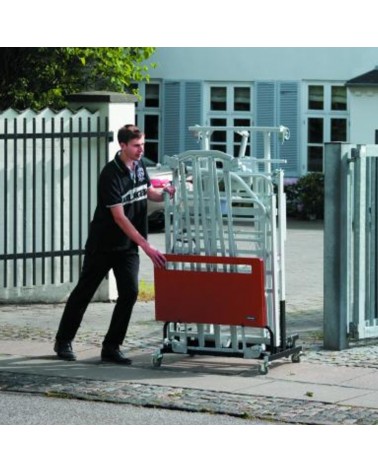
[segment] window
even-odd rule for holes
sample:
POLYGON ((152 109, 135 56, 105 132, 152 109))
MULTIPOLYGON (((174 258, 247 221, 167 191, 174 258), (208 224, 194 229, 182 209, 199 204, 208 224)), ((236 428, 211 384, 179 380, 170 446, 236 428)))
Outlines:
POLYGON ((341 85, 329 84, 308 85, 307 134, 307 171, 323 172, 324 146, 324 142, 346 142, 348 138, 348 124, 347 95, 346 88, 341 85))
POLYGON ((308 170, 313 171, 322 171, 323 150, 324 134, 324 118, 309 118, 308 121, 308 170))
MULTIPOLYGON (((216 130, 212 133, 210 143, 210 147, 214 150, 218 150, 223 152, 227 152, 227 131, 216 130)), ((227 127, 227 119, 218 119, 214 118, 210 120, 210 126, 217 127, 227 127)))
MULTIPOLYGON (((239 133, 234 133, 234 156, 238 156, 240 151, 242 141, 242 137, 239 133)), ((234 122, 234 126, 237 127, 245 127, 247 128, 251 126, 251 121, 248 119, 235 119, 234 122)), ((245 150, 244 155, 250 156, 251 155, 250 144, 250 140, 248 140, 248 144, 245 150)))
POLYGON ((160 89, 159 84, 145 84, 145 104, 146 108, 159 108, 160 104, 160 89))
MULTIPOLYGON (((253 125, 251 113, 252 111, 252 90, 250 85, 228 84, 226 85, 209 85, 208 91, 207 122, 210 126, 229 127, 242 127, 247 128, 253 125)), ((241 147, 242 137, 237 133, 230 129, 228 130, 217 130, 212 133, 210 140, 210 145, 211 149, 218 150, 233 155, 239 155, 241 147)), ((250 147, 248 144, 245 155, 250 155, 250 147)))
POLYGON ((309 118, 308 135, 308 142, 311 143, 316 143, 321 144, 323 143, 324 135, 324 119, 322 118, 309 118))
POLYGON ((225 111, 227 108, 227 91, 226 87, 211 87, 211 101, 210 108, 212 111, 215 110, 221 110, 225 111))
POLYGON ((250 111, 250 104, 251 100, 250 95, 250 88, 248 87, 235 87, 234 92, 234 111, 250 111))
POLYGON ((309 88, 308 110, 323 110, 324 108, 324 86, 319 85, 313 86, 315 85, 310 85, 309 88))
MULTIPOLYGON (((160 96, 160 83, 142 83, 138 85, 139 93, 141 97, 136 108, 136 125, 145 132, 145 151, 144 153, 146 157, 156 162, 159 162, 160 148, 160 105, 161 101, 160 96)), ((136 84, 132 86, 136 89, 136 84)))
POLYGON ((346 142, 347 140, 347 120, 344 118, 331 118, 331 141, 336 142, 346 142))
POLYGON ((145 153, 144 151, 145 156, 154 161, 158 163, 159 147, 159 115, 154 114, 150 115, 144 114, 144 128, 146 136, 145 143, 145 153))
POLYGON ((331 91, 332 95, 331 96, 331 109, 334 110, 346 110, 347 108, 347 94, 346 87, 340 86, 332 86, 331 91))

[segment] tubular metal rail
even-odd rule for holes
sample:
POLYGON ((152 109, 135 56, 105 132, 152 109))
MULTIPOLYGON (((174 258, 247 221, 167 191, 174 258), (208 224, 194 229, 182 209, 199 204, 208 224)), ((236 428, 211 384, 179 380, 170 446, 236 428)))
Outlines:
POLYGON ((163 348, 153 355, 153 365, 160 366, 164 352, 217 355, 261 359, 260 372, 266 373, 271 360, 291 356, 293 362, 300 362, 301 347, 295 347, 297 336, 286 338, 285 305, 285 271, 286 205, 283 187, 283 172, 279 170, 272 172, 270 165, 265 166, 265 172, 256 172, 256 160, 243 156, 234 157, 219 151, 206 150, 190 151, 168 158, 168 162, 173 172, 173 183, 177 188, 174 202, 166 200, 166 227, 165 231, 167 263, 166 269, 155 269, 156 320, 164 322, 163 348))

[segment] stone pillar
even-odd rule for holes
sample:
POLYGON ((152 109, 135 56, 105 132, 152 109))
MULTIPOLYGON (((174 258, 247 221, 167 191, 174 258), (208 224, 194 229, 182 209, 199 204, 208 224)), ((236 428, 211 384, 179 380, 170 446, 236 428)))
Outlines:
POLYGON ((332 350, 341 350, 348 347, 347 336, 349 286, 347 282, 348 272, 348 266, 349 240, 347 236, 348 232, 348 218, 347 187, 349 183, 346 178, 348 165, 348 152, 352 146, 341 143, 326 143, 325 148, 325 204, 324 227, 324 348, 332 350))
POLYGON ((74 94, 69 96, 69 107, 75 109, 85 108, 92 112, 99 111, 101 118, 109 117, 109 130, 114 132, 114 141, 109 144, 109 155, 111 159, 119 148, 117 140, 117 132, 120 127, 126 124, 135 124, 135 103, 138 101, 136 96, 130 94, 102 91, 95 91, 91 92, 85 92, 74 94))
MULTIPOLYGON (((91 92, 84 92, 71 95, 68 98, 70 108, 77 110, 81 108, 85 108, 92 112, 99 112, 101 120, 108 117, 109 123, 109 131, 113 131, 114 136, 113 142, 109 142, 109 159, 113 159, 114 155, 119 149, 117 138, 118 129, 124 125, 129 124, 135 124, 135 103, 138 101, 136 96, 128 94, 104 91, 95 91, 91 92)), ((115 300, 117 297, 116 283, 112 271, 107 280, 103 281, 94 298, 95 301, 104 301, 115 300)))

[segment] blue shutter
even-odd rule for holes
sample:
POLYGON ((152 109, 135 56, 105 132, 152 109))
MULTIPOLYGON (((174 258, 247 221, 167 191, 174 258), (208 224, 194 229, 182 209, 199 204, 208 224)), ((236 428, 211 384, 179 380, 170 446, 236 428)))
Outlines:
POLYGON ((256 82, 256 126, 276 126, 275 119, 275 82, 256 82))
POLYGON ((201 82, 189 82, 179 81, 175 82, 167 81, 164 85, 163 118, 164 122, 163 127, 164 132, 163 155, 173 155, 191 149, 199 149, 200 145, 190 132, 188 131, 188 127, 197 124, 202 124, 202 86, 201 82))
MULTIPOLYGON (((282 125, 288 127, 290 131, 290 139, 283 144, 273 135, 271 139, 271 155, 272 159, 283 159, 287 160, 287 164, 282 164, 273 165, 273 168, 278 167, 282 168, 285 172, 285 176, 296 176, 300 175, 299 162, 299 144, 300 140, 299 131, 299 82, 256 82, 256 99, 255 97, 256 108, 255 114, 256 118, 256 126, 277 126, 282 125)), ((259 136, 256 141, 253 147, 255 157, 263 157, 263 138, 259 136)))
POLYGON ((180 119, 181 95, 181 82, 167 82, 164 84, 163 115, 163 128, 164 132, 163 137, 163 155, 173 155, 180 152, 180 136, 181 132, 180 119))
POLYGON ((201 145, 191 132, 188 131, 189 126, 202 125, 202 107, 203 87, 201 82, 185 82, 185 95, 184 126, 183 134, 184 138, 184 150, 200 149, 201 145))
MULTIPOLYGON (((276 110, 276 87, 274 82, 256 82, 255 93, 256 93, 255 100, 256 105, 255 110, 255 115, 256 119, 255 124, 257 126, 277 126, 275 110, 276 110)), ((259 132, 252 144, 253 156, 263 159, 264 155, 263 136, 259 132)), ((272 138, 271 157, 275 159, 275 147, 272 138)))
POLYGON ((287 164, 283 165, 285 176, 296 177, 300 175, 299 150, 300 137, 299 136, 299 82, 280 82, 279 109, 279 120, 281 124, 289 128, 290 132, 290 139, 283 144, 284 145, 279 144, 279 157, 287 160, 287 164))

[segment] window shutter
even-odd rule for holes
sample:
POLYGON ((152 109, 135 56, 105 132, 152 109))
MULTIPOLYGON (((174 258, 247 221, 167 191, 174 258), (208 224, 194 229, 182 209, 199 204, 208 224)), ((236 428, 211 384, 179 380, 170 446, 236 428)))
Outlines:
POLYGON ((185 150, 200 149, 201 145, 191 132, 188 131, 189 126, 202 125, 202 108, 203 92, 202 94, 203 87, 201 82, 185 82, 185 107, 184 116, 185 116, 183 133, 185 150))
POLYGON ((199 149, 200 145, 194 137, 188 130, 188 127, 197 124, 202 124, 202 82, 175 82, 167 81, 164 85, 163 117, 164 121, 163 128, 164 130, 163 155, 173 155, 191 149, 199 149))
MULTIPOLYGON (((300 175, 299 164, 299 127, 298 122, 299 118, 299 82, 256 82, 256 126, 277 126, 282 125, 288 127, 290 131, 290 139, 282 145, 277 136, 272 136, 271 141, 271 155, 272 159, 285 159, 288 164, 278 164, 271 166, 274 168, 281 167, 284 171, 286 176, 296 176, 300 175)), ((253 148, 256 157, 263 157, 263 137, 259 135, 253 148)))
MULTIPOLYGON (((256 110, 255 114, 256 118, 256 126, 276 126, 275 101, 276 103, 276 88, 274 82, 256 82, 256 96, 255 100, 256 106, 256 110)), ((264 141, 262 133, 258 133, 255 138, 254 142, 252 146, 254 156, 260 158, 264 158, 264 141)), ((274 139, 271 139, 271 159, 275 158, 275 152, 274 139)))
POLYGON ((164 132, 163 137, 163 155, 173 155, 180 152, 180 124, 181 92, 181 82, 165 82, 164 86, 163 115, 163 128, 164 132))
POLYGON ((300 174, 299 151, 299 141, 300 143, 299 131, 300 127, 298 122, 299 118, 299 86, 298 82, 280 82, 279 109, 279 120, 281 124, 289 128, 290 132, 290 139, 285 141, 283 145, 279 144, 279 156, 287 161, 287 164, 282 166, 286 176, 296 177, 300 174))

